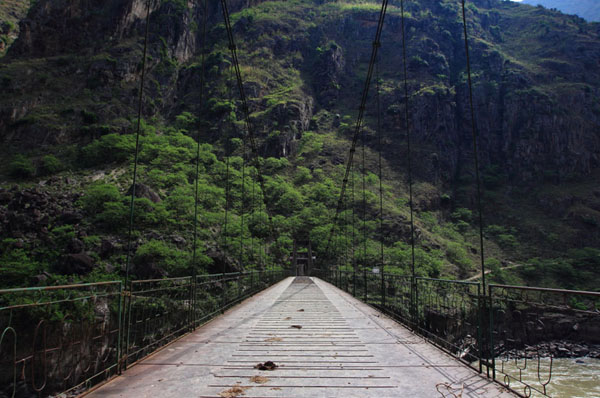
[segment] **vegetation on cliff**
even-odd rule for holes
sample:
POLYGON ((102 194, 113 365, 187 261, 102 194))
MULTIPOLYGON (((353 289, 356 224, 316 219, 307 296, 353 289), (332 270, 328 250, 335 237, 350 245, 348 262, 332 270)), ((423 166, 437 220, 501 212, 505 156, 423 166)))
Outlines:
MULTIPOLYGON (((232 1, 234 28, 253 125, 259 137, 260 153, 252 155, 244 140, 244 125, 219 8, 209 9, 205 98, 200 102, 202 3, 165 0, 152 3, 147 83, 145 90, 139 160, 132 271, 139 278, 190 274, 196 166, 199 161, 198 268, 203 272, 287 265, 294 242, 310 242, 322 258, 339 190, 378 12, 377 1, 258 1, 248 9, 232 1), (251 159, 258 155, 265 177, 264 194, 251 159), (201 142, 199 158, 195 155, 198 136, 201 142), (267 209, 272 217, 273 229, 268 225, 267 209)), ((39 0, 20 24, 27 29, 0 62, 0 137, 2 142, 0 207, 2 286, 120 278, 124 272, 136 115, 144 26, 144 2, 135 0, 94 5, 76 1, 64 9, 39 0)), ((494 281, 597 289, 589 284, 600 272, 600 194, 597 185, 599 154, 600 40, 596 24, 541 8, 493 0, 480 0, 467 4, 484 184, 485 246, 494 281)), ((474 205, 472 151, 469 134, 464 48, 458 1, 424 0, 405 4, 410 120, 414 138, 417 271, 422 276, 464 278, 476 275, 479 252, 474 205)), ((377 265, 382 241, 387 272, 408 273, 410 260, 406 154, 399 1, 391 1, 384 30, 377 80, 380 91, 381 132, 377 130, 375 90, 371 94, 364 134, 365 168, 357 161, 352 174, 354 197, 349 196, 333 246, 348 267, 353 253, 360 267, 377 265), (378 150, 383 154, 383 227, 379 226, 378 150)))

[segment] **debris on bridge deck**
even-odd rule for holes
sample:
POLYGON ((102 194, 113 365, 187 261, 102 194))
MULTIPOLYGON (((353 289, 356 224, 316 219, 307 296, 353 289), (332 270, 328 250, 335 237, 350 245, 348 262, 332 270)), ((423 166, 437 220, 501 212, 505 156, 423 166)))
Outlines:
POLYGON ((286 397, 362 397, 406 397, 415 398, 460 397, 499 398, 516 396, 490 381, 375 310, 325 282, 318 279, 299 277, 287 279, 244 302, 208 324, 155 354, 128 370, 120 377, 92 392, 88 397, 150 397, 154 398, 187 397, 286 397))

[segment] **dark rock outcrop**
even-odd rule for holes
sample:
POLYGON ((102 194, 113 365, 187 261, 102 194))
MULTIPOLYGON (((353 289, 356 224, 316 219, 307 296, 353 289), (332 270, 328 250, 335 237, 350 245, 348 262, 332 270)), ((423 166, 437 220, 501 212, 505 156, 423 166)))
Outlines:
MULTIPOLYGON (((149 200, 154 203, 158 203, 162 201, 159 195, 147 185, 139 183, 136 183, 135 188, 135 197, 140 198, 145 198, 149 200)), ((127 195, 131 195, 133 190, 133 186, 131 186, 127 192, 127 195)))
POLYGON ((95 265, 94 261, 92 257, 85 253, 77 253, 73 254, 68 254, 63 257, 61 262, 57 266, 57 271, 62 274, 69 275, 73 274, 80 275, 84 275, 92 271, 95 265))

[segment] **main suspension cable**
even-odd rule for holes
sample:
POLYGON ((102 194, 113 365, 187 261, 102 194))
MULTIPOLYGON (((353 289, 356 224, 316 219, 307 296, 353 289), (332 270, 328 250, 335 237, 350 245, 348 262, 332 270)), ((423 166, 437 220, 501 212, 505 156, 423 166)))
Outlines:
POLYGON ((352 141, 349 152, 348 159, 340 193, 338 200, 335 214, 333 220, 326 247, 325 253, 329 253, 336 223, 342 208, 343 197, 345 193, 357 143, 358 138, 362 128, 362 124, 369 90, 373 74, 374 66, 378 51, 383 27, 388 4, 388 0, 383 0, 381 8, 370 60, 362 95, 352 141))
MULTIPOLYGON (((229 149, 230 147, 230 138, 228 133, 225 139, 225 151, 226 171, 225 184, 226 182, 225 191, 225 216, 223 234, 223 257, 222 273, 224 274, 226 270, 227 259, 229 252, 228 227, 228 218, 230 198, 230 158, 231 154, 229 149)), ((233 75, 233 68, 231 65, 228 83, 229 95, 229 100, 233 101, 231 82, 233 75)))
POLYGON ((244 264, 244 241, 245 201, 245 176, 246 154, 246 142, 244 136, 242 147, 242 166, 241 173, 242 171, 241 182, 241 202, 240 206, 241 218, 240 233, 239 237, 240 241, 240 254, 239 258, 240 266, 243 270, 244 264))
MULTIPOLYGON (((193 283, 196 283, 197 267, 196 263, 197 257, 197 241, 198 219, 199 185, 200 146, 200 118, 198 118, 197 127, 197 134, 196 138, 197 142, 196 155, 195 191, 194 208, 193 240, 193 254, 192 261, 193 283)), ((203 24, 202 34, 201 65, 199 100, 199 107, 202 108, 205 85, 205 63, 207 22, 208 4, 208 0, 204 0, 204 4, 202 24, 203 24)))
POLYGON ((382 155, 383 149, 382 140, 381 117, 380 94, 379 58, 376 64, 376 102, 377 124, 378 148, 378 161, 379 195, 379 218, 380 240, 380 257, 381 271, 383 275, 385 270, 384 257, 384 244, 383 221, 383 186, 382 181, 383 177, 382 164, 382 155))
POLYGON ((411 235, 411 275, 414 280, 415 277, 415 239, 414 216, 413 186, 412 165, 411 136, 410 124, 409 101, 408 79, 407 70, 406 40, 405 25, 404 0, 401 0, 401 18, 402 40, 403 68, 404 76, 403 75, 405 108, 405 127, 407 135, 407 156, 408 178, 409 200, 411 235))
POLYGON ((367 249, 367 240, 366 207, 366 158, 365 154, 366 138, 366 130, 363 129, 362 138, 362 200, 362 213, 363 221, 362 225, 363 233, 363 255, 362 262, 363 267, 367 266, 366 265, 367 249))
POLYGON ((250 118, 250 112, 243 84, 236 47, 227 4, 227 0, 221 0, 222 10, 229 43, 229 48, 231 53, 233 65, 235 71, 242 109, 245 117, 245 122, 247 134, 251 149, 255 157, 255 166, 257 170, 258 178, 261 189, 263 193, 263 200, 265 203, 265 211, 267 215, 269 225, 272 239, 275 239, 275 232, 270 213, 268 210, 265 185, 264 179, 262 174, 257 141, 250 118))
POLYGON ((143 93, 145 84, 146 66, 150 19, 150 11, 151 9, 150 0, 147 1, 146 21, 143 52, 142 61, 142 67, 139 91, 138 104, 135 151, 134 158, 133 182, 131 190, 130 209, 129 213, 128 240, 126 259, 126 264, 125 289, 127 289, 129 280, 131 256, 133 234, 134 216, 135 198, 137 178, 137 169, 139 158, 139 153, 141 125, 141 118, 143 103, 143 93))
POLYGON ((472 135, 474 158, 474 162, 476 178, 477 202, 479 227, 481 271, 482 277, 482 285, 484 293, 486 288, 485 267, 484 247, 483 232, 483 216, 481 196, 482 196, 481 189, 478 148, 478 135, 475 117, 472 84, 470 55, 469 50, 467 24, 465 6, 465 0, 461 0, 463 26, 467 68, 469 99, 470 111, 471 115, 472 135))

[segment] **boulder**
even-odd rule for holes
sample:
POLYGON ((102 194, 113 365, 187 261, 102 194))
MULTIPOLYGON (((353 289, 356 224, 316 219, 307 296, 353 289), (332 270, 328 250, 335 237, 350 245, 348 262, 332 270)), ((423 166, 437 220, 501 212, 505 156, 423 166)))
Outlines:
POLYGON ((79 275, 83 275, 91 272, 94 267, 94 259, 85 253, 72 253, 64 256, 59 264, 58 268, 58 272, 67 275, 75 274, 79 275))
POLYGON ((67 251, 70 253, 80 253, 84 251, 85 247, 84 243, 80 240, 76 238, 73 238, 69 243, 67 247, 67 251))
MULTIPOLYGON (((154 203, 162 202, 160 196, 148 186, 144 184, 140 183, 135 183, 135 198, 145 198, 149 200, 154 203)), ((127 195, 131 195, 133 190, 134 186, 132 185, 127 192, 127 195)))

